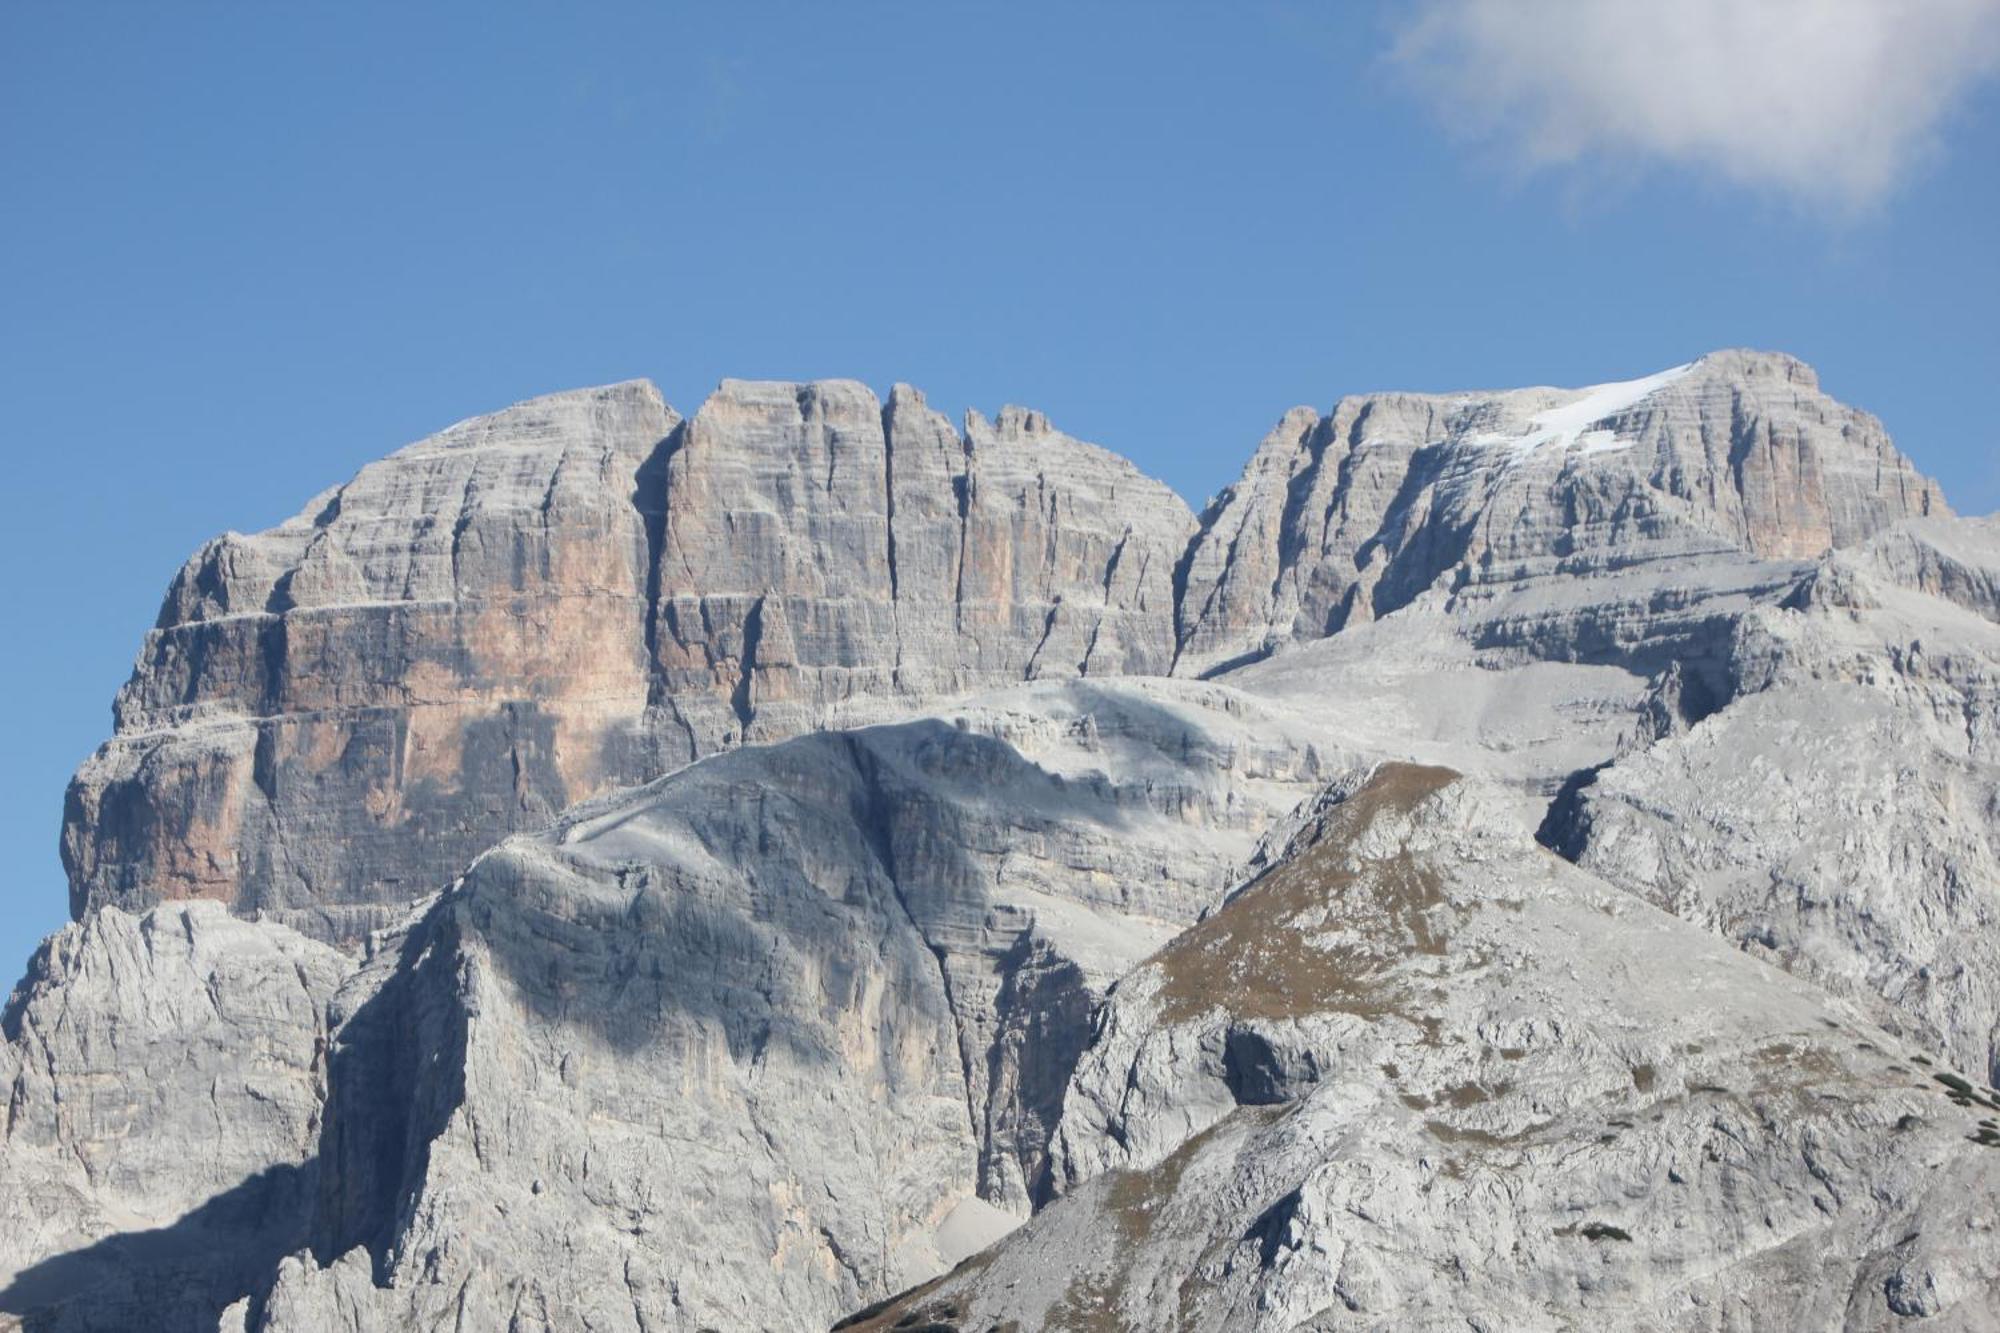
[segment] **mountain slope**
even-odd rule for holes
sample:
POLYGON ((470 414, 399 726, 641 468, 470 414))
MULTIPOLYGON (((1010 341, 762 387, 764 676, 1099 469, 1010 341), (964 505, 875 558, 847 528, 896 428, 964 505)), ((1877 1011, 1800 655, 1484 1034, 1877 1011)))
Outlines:
POLYGON ((1957 1095, 1914 1053, 1802 984, 1572 868, 1507 828, 1505 812, 1450 771, 1392 765, 1310 822, 1275 865, 1121 981, 1070 1086, 1057 1139, 1063 1197, 1001 1245, 850 1327, 1275 1329, 1883 1327, 1897 1316, 1938 1315, 1937 1327, 1982 1328, 2000 1293, 1988 1206, 2000 1161, 1989 1126, 2000 1094, 1957 1095))
POLYGON ((807 1327, 929 1276, 1018 1221, 1047 1187, 1047 1149, 1062 1089, 1107 983, 1218 897, 1257 835, 1325 774, 1298 770, 1286 726, 1211 685, 1115 683, 1029 686, 962 714, 743 749, 573 812, 546 834, 513 839, 481 858, 375 969, 374 990, 334 1032, 319 1170, 340 1192, 322 1195, 312 1248, 317 1260, 287 1267, 261 1326, 317 1329, 327 1309, 354 1310, 351 1327, 807 1327))

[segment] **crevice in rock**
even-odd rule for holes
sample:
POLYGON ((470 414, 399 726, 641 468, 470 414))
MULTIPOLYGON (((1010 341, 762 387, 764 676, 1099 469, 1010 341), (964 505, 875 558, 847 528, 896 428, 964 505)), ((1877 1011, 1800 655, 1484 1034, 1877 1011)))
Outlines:
MULTIPOLYGON (((1176 560, 1171 573, 1171 625, 1174 635, 1174 650, 1167 674, 1176 675, 1181 656, 1199 623, 1189 623, 1186 617, 1187 590, 1193 561, 1217 521, 1233 501, 1236 489, 1232 486, 1225 489, 1211 501, 1197 517, 1195 530, 1188 538, 1176 560)), ((1204 604, 1202 615, 1213 602, 1216 589, 1212 588, 1204 604)))
POLYGON ((894 438, 895 395, 892 391, 888 401, 883 405, 880 418, 883 443, 883 481, 885 512, 887 570, 892 604, 899 600, 899 589, 896 540, 894 438))
POLYGON ((738 677, 732 689, 731 702, 743 738, 747 741, 749 728, 754 715, 753 682, 757 653, 763 630, 763 613, 765 598, 760 595, 746 616, 743 627, 743 645, 738 664, 738 677))
POLYGON ((964 449, 965 471, 952 479, 958 515, 959 544, 954 585, 954 630, 963 633, 964 589, 964 577, 969 539, 969 514, 974 484, 973 455, 969 435, 960 437, 964 449))
POLYGON ((1549 805, 1542 821, 1535 831, 1535 839, 1541 845, 1567 861, 1578 862, 1588 846, 1589 826, 1586 794, 1603 772, 1612 766, 1611 761, 1572 772, 1564 781, 1549 805))
POLYGON ((685 441, 689 423, 682 421, 653 447, 634 472, 634 487, 630 500, 641 521, 645 550, 644 591, 642 636, 649 678, 648 704, 658 704, 665 687, 659 665, 658 642, 663 577, 662 568, 666 531, 670 461, 685 441))
POLYGON ((1059 594, 1047 613, 1041 635, 1023 670, 1023 679, 1035 679, 1039 660, 1050 639, 1062 606, 1059 594))

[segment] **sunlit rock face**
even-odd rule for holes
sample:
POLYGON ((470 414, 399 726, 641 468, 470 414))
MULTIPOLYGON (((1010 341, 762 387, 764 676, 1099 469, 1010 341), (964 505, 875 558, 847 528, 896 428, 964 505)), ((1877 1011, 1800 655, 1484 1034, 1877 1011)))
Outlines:
POLYGON ((1813 559, 1834 547, 1854 544, 1901 518, 1948 512, 1938 489, 1895 450, 1879 422, 1822 394, 1811 369, 1785 356, 1726 351, 1645 379, 1582 390, 1535 389, 1452 395, 1386 394, 1343 399, 1327 417, 1297 408, 1262 443, 1239 481, 1210 506, 1191 552, 1179 614, 1182 670, 1210 671, 1388 614, 1440 584, 1468 604, 1551 583, 1606 585, 1717 558, 1771 563, 1813 559))
POLYGON ((666 517, 655 613, 662 746, 700 755, 739 741, 777 739, 816 728, 845 712, 1053 676, 1164 674, 1173 660, 1173 568, 1195 524, 1183 501, 1120 458, 1055 431, 1041 414, 1008 407, 993 422, 970 413, 962 436, 909 386, 897 386, 885 407, 865 386, 844 380, 802 384, 726 381, 690 422, 665 471, 666 517))
POLYGON ((1991 1244, 1991 1190, 2000 1180, 2000 1136, 1986 1132, 2000 1095, 1948 1072, 1813 988, 1557 859, 1515 829, 1488 792, 1446 770, 1394 765, 1313 816, 1267 870, 1121 981, 1069 1086, 1055 1148, 1060 1197, 1003 1242, 848 1327, 1290 1329, 1639 1327, 1706 1331, 1760 1325, 1879 1330, 1921 1313, 1954 1328, 1979 1328, 2000 1299, 2000 1261, 1991 1244))
POLYGON ((749 739, 771 740, 826 724, 843 705, 881 706, 1044 676, 1165 671, 1172 659, 1172 567, 1194 524, 1181 500, 1116 457, 1055 432, 1040 415, 1011 409, 960 434, 902 387, 885 407, 860 385, 728 383, 686 424, 643 382, 552 396, 462 424, 374 464, 276 530, 210 542, 178 576, 116 709, 117 734, 79 770, 68 799, 63 846, 75 908, 206 896, 347 940, 441 884, 499 836, 545 823, 563 806, 749 739))
POLYGON ((213 540, 178 575, 115 709, 117 734, 79 770, 68 797, 63 847, 76 908, 202 896, 345 933, 373 919, 370 907, 420 898, 508 829, 542 824, 577 797, 649 772, 640 722, 652 681, 644 626, 651 566, 645 490, 678 419, 649 385, 634 383, 546 398, 461 424, 373 464, 275 530, 213 540))

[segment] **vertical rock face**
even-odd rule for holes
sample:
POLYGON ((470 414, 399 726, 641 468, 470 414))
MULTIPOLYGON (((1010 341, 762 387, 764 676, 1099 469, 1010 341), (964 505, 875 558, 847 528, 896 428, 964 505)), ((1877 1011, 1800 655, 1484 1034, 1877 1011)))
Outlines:
POLYGON ((677 420, 649 384, 631 383, 535 400, 455 427, 374 464, 273 531, 215 539, 179 573, 115 710, 117 734, 79 770, 68 797, 63 844, 75 909, 199 896, 325 925, 369 920, 368 906, 422 897, 508 829, 540 825, 580 796, 648 774, 638 725, 651 686, 644 617, 650 575, 646 483, 677 420))
POLYGON ((1040 414, 1009 407, 992 423, 972 413, 962 437, 911 388, 898 385, 885 408, 865 386, 844 380, 803 384, 726 381, 691 421, 666 471, 667 515, 656 612, 663 737, 681 733, 690 754, 706 753, 740 739, 769 740, 810 730, 853 701, 927 698, 1027 679, 1090 674, 1163 673, 1172 661, 1172 568, 1193 528, 1193 517, 1175 494, 1114 455, 1055 432, 1040 414))
POLYGON ((1239 482, 1214 502, 1190 554, 1179 620, 1182 671, 1213 671, 1295 640, 1317 638, 1406 605, 1448 573, 1454 594, 1477 597, 1483 587, 1730 553, 1771 561, 1811 560, 1833 547, 1857 543, 1899 518, 1947 512, 1940 493, 1896 451, 1878 422, 1821 394, 1811 369, 1786 356, 1724 351, 1647 379, 1580 390, 1533 389, 1483 395, 1383 395, 1344 399, 1326 419, 1295 409, 1261 445, 1239 482))
POLYGON ((815 728, 852 701, 912 700, 1037 677, 1165 670, 1172 659, 1172 567, 1194 524, 1180 499, 1115 456, 1052 431, 1039 415, 1012 409, 959 435, 912 390, 899 387, 886 410, 862 385, 727 382, 686 425, 644 382, 558 395, 467 422, 387 458, 271 532, 217 538, 181 571, 116 708, 117 734, 79 770, 68 797, 63 845, 75 908, 206 896, 348 939, 438 885, 494 840, 610 786, 632 784, 744 739, 771 740, 815 728))
POLYGON ((668 515, 660 569, 656 632, 663 706, 687 726, 689 752, 706 753, 747 735, 766 737, 804 730, 817 708, 855 694, 883 692, 892 684, 893 660, 883 650, 896 639, 889 559, 890 515, 881 407, 867 387, 843 380, 807 385, 726 381, 693 418, 667 470, 668 515))

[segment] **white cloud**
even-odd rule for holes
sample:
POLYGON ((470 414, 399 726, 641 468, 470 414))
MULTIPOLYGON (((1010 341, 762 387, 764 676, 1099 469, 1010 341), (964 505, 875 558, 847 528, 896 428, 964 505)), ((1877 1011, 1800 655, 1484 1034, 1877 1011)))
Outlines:
POLYGON ((1530 167, 1659 161, 1718 173, 1737 184, 1778 189, 1810 204, 1857 208, 1881 199, 1935 148, 1939 123, 1969 85, 2000 67, 2000 0, 1420 0, 1417 14, 1401 32, 1396 55, 1449 124, 1471 137, 1496 141, 1530 167))

